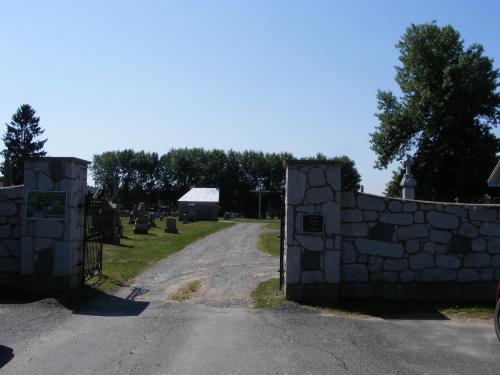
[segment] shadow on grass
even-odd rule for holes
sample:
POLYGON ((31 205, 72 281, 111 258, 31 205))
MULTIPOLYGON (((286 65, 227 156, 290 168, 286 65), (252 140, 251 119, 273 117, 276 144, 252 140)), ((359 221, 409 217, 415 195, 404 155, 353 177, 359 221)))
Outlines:
POLYGON ((351 300, 342 300, 336 303, 320 305, 306 301, 299 303, 286 301, 283 294, 279 289, 279 279, 273 278, 259 284, 252 294, 256 308, 282 308, 291 304, 297 307, 309 307, 328 314, 350 317, 375 317, 388 320, 436 320, 467 319, 487 321, 492 319, 495 307, 495 303, 476 301, 472 302, 462 301, 428 301, 406 300, 363 299, 351 300))
POLYGON ((422 301, 408 300, 404 301, 394 300, 344 300, 333 306, 326 307, 325 311, 330 312, 356 316, 355 315, 376 317, 389 320, 450 320, 451 318, 481 320, 488 320, 492 319, 494 312, 494 304, 486 302, 450 301, 422 301))
POLYGON ((115 245, 115 246, 123 248, 135 248, 135 246, 131 245, 129 245, 121 243, 117 245, 115 245))
POLYGON ((133 235, 138 236, 135 238, 140 238, 142 236, 152 236, 154 237, 159 236, 155 233, 153 232, 150 232, 146 233, 137 233, 133 235))
POLYGON ((377 317, 382 319, 403 320, 448 320, 449 318, 441 312, 440 306, 434 303, 429 302, 407 301, 381 300, 345 300, 326 308, 330 311, 353 315, 377 317))
POLYGON ((2 345, 0 345, 0 369, 4 366, 14 358, 14 353, 12 348, 2 345))

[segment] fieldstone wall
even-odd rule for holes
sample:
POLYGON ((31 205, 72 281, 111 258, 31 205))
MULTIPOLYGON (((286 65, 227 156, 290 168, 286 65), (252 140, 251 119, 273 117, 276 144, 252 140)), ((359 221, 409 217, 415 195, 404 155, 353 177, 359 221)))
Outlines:
POLYGON ((23 186, 14 186, 8 187, 0 188, 0 287, 14 287, 19 283, 20 265, 20 241, 21 235, 22 213, 21 209, 23 202, 23 186))
POLYGON ((21 242, 21 271, 23 275, 23 289, 27 291, 33 290, 37 292, 60 290, 81 285, 82 277, 84 226, 84 205, 87 192, 87 170, 88 162, 80 159, 72 158, 44 158, 25 162, 24 189, 24 200, 30 190, 66 192, 66 211, 64 220, 26 219, 23 226, 21 242))
POLYGON ((320 161, 289 161, 286 166, 285 245, 284 261, 285 275, 285 292, 288 299, 304 302, 331 303, 341 298, 448 299, 494 299, 496 282, 500 279, 500 205, 484 205, 429 202, 388 198, 368 194, 340 191, 341 181, 340 166, 320 161), (322 216, 324 222, 320 232, 308 233, 303 230, 306 215, 322 216))
MULTIPOLYGON (((397 295, 398 291, 385 286, 385 291, 375 284, 386 283, 398 283, 407 284, 398 288, 406 293, 432 297, 436 296, 459 298, 483 298, 492 293, 496 281, 500 279, 500 205, 458 204, 391 199, 373 195, 348 192, 342 192, 342 230, 341 279, 343 283, 368 283, 376 286, 364 289, 375 295, 397 295), (432 283, 434 290, 425 290, 422 284, 432 283)), ((346 288, 345 295, 350 296, 366 295, 361 286, 346 288)))
POLYGON ((286 188, 285 203, 286 207, 285 224, 285 251, 284 255, 285 283, 285 291, 287 298, 294 300, 307 301, 336 298, 338 294, 341 240, 341 207, 340 164, 327 162, 288 161, 286 169, 286 188), (303 226, 304 218, 308 215, 320 215, 323 219, 323 229, 319 232, 307 232, 303 226))

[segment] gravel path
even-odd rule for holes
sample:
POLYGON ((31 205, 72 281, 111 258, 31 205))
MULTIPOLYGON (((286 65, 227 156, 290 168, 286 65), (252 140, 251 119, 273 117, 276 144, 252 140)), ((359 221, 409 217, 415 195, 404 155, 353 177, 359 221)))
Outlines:
POLYGON ((189 302, 197 303, 217 307, 252 307, 250 294, 257 284, 270 278, 279 276, 279 260, 257 250, 256 242, 262 227, 260 224, 239 224, 188 246, 182 251, 160 262, 137 278, 131 287, 122 289, 119 293, 121 297, 126 297, 139 291, 140 295, 135 300, 160 301, 169 301, 171 296, 181 287, 187 283, 196 280, 201 282, 201 289, 189 302))
POLYGON ((140 276, 132 286, 121 290, 118 296, 105 296, 77 305, 52 299, 13 304, 0 304, 0 374, 70 375, 75 374, 373 374, 498 374, 500 366, 499 346, 491 324, 464 321, 366 319, 326 316, 311 309, 257 310, 250 306, 250 293, 259 281, 277 275, 278 260, 257 251, 256 242, 261 226, 257 224, 240 224, 199 241, 158 264, 140 276), (170 300, 170 296, 183 284, 198 279, 203 285, 193 299, 182 303, 170 300))

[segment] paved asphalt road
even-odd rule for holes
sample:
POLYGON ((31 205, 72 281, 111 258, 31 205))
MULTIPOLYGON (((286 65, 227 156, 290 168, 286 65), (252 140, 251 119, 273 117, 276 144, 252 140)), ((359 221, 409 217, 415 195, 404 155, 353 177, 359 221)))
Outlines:
POLYGON ((196 243, 157 265, 137 279, 135 285, 121 290, 117 296, 101 296, 81 304, 74 304, 67 300, 48 299, 14 304, 0 303, 0 374, 292 374, 500 374, 500 345, 496 340, 491 324, 448 320, 395 320, 348 318, 322 315, 315 310, 291 306, 280 310, 256 310, 251 307, 249 293, 259 281, 277 275, 278 261, 256 251, 256 240, 261 227, 257 224, 239 224, 196 243), (188 302, 181 303, 169 300, 171 293, 190 280, 201 280, 202 287, 198 295, 188 302))

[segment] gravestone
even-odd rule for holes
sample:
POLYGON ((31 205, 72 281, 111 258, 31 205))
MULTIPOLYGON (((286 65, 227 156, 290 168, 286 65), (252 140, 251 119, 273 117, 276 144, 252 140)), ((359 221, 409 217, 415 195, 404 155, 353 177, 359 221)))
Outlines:
POLYGON ((172 233, 177 234, 178 232, 176 225, 176 219, 174 218, 167 218, 166 221, 165 233, 172 233))
POLYGON ((149 226, 149 220, 148 213, 146 210, 144 203, 140 203, 138 207, 137 214, 136 219, 135 217, 134 233, 137 234, 148 234, 149 226))
POLYGON ((150 228, 156 228, 157 226, 155 220, 155 213, 153 212, 149 212, 149 224, 150 228))
POLYGON ((94 194, 94 198, 102 200, 103 204, 101 211, 95 213, 92 221, 99 229, 103 234, 103 242, 119 245, 120 243, 123 232, 123 228, 121 222, 119 201, 118 200, 118 191, 119 181, 117 176, 115 176, 110 184, 105 184, 103 188, 98 190, 94 194))
POLYGON ((133 209, 129 214, 129 224, 135 224, 135 220, 137 216, 138 212, 138 205, 134 205, 133 209))

